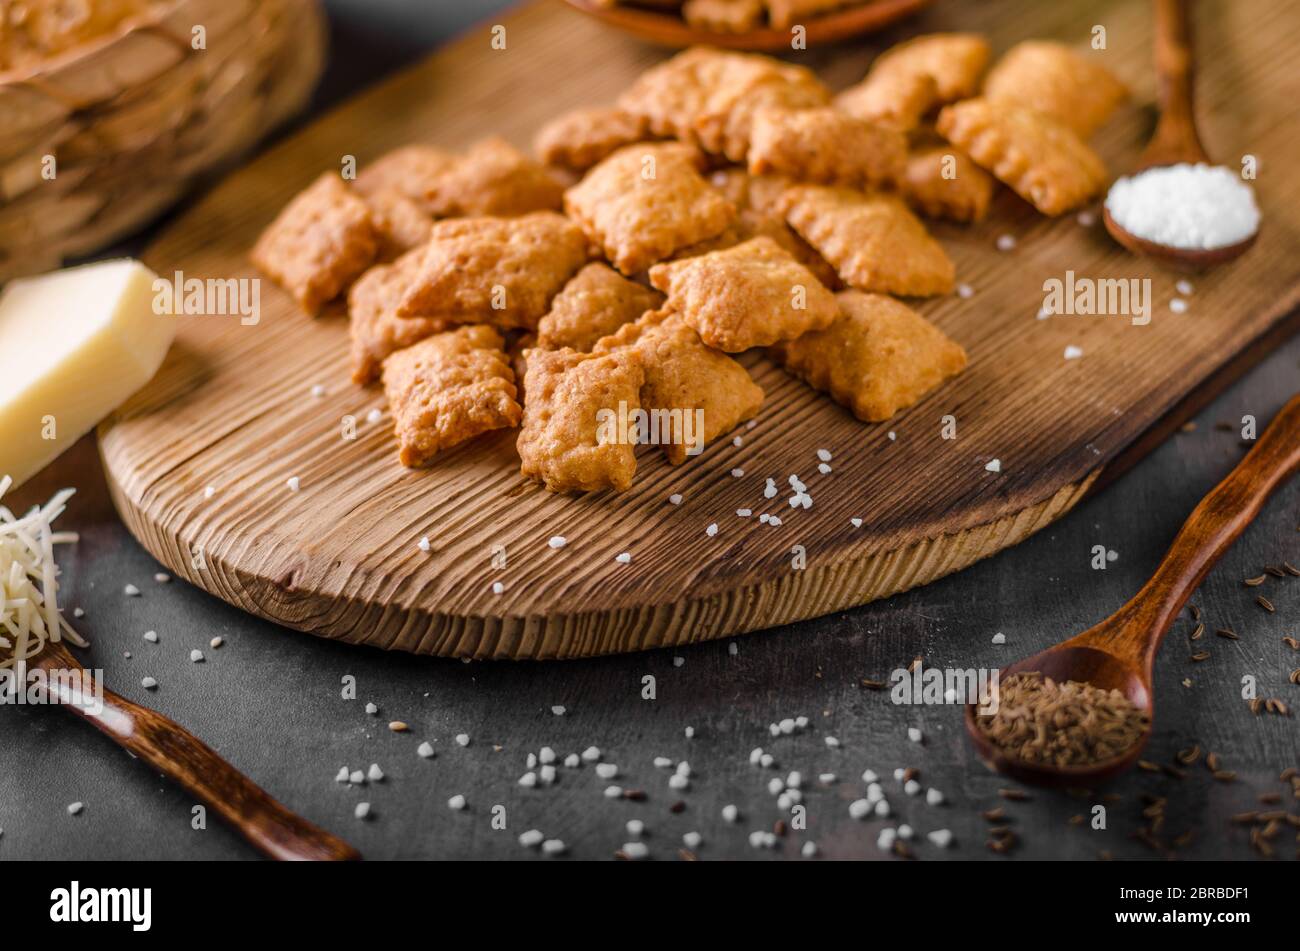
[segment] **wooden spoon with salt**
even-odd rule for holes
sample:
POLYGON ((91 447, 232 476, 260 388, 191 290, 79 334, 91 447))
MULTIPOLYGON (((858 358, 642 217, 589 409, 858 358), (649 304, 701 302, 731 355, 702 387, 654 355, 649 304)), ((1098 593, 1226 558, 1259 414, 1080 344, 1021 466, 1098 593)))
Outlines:
POLYGON ((1106 690, 1117 689, 1150 719, 1143 737, 1116 758, 1084 766, 1059 766, 1015 760, 993 745, 977 726, 977 705, 966 706, 966 727, 980 755, 990 767, 1022 781, 1060 787, 1088 788, 1128 769, 1137 761, 1149 738, 1154 715, 1152 676, 1155 657, 1176 616, 1212 567, 1254 519, 1271 493, 1300 469, 1300 398, 1299 394, 1287 402, 1242 461, 1195 507, 1153 576, 1135 596, 1110 617, 1073 638, 1001 670, 1002 679, 1016 673, 1040 672, 1058 682, 1085 682, 1106 690))
MULTIPOLYGON (((1193 101, 1193 48, 1187 0, 1156 0, 1155 62, 1157 74, 1160 115, 1155 133, 1131 174, 1135 175, 1148 169, 1185 163, 1214 165, 1202 146, 1196 127, 1193 101)), ((1130 233, 1115 221, 1107 209, 1103 207, 1103 220, 1108 231, 1115 240, 1133 253, 1150 257, 1179 270, 1200 270, 1235 259, 1251 247, 1257 238, 1258 229, 1247 238, 1234 244, 1208 249, 1175 247, 1154 242, 1130 233)))

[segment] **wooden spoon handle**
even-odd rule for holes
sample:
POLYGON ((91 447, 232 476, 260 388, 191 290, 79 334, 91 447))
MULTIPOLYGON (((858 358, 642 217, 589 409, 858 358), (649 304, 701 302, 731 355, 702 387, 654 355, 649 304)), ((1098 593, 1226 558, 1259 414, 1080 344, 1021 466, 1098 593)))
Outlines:
POLYGON ((1127 615, 1126 627, 1143 640, 1130 646, 1132 655, 1149 671, 1160 643, 1173 620, 1210 569, 1255 518, 1272 492, 1300 469, 1300 394, 1288 401, 1241 462, 1194 508, 1159 567, 1141 591, 1120 612, 1127 615))
POLYGON ((1193 81, 1194 75, 1192 38, 1187 0, 1156 0, 1155 58, 1160 116, 1155 133, 1139 163, 1141 167, 1172 164, 1182 161, 1208 161, 1196 130, 1194 111, 1193 81))
MULTIPOLYGON (((361 855, 345 842, 291 812, 221 758, 214 750, 170 719, 103 688, 102 709, 96 711, 60 690, 63 707, 83 718, 124 748, 185 788, 239 831, 249 842, 270 858, 281 860, 359 860, 361 855)), ((80 669, 78 662, 59 647, 48 647, 37 663, 47 670, 80 669)))

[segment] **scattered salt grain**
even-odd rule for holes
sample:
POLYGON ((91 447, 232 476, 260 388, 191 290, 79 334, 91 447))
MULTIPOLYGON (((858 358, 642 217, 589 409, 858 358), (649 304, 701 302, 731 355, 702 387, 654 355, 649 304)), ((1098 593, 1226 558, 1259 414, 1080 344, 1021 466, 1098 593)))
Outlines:
POLYGON ((612 763, 600 763, 595 767, 595 771, 598 776, 603 779, 613 779, 618 775, 619 771, 618 766, 612 763))
POLYGON ((365 773, 362 770, 358 769, 352 771, 349 776, 349 782, 355 785, 364 785, 366 781, 365 773))
POLYGON ((195 649, 190 651, 190 658, 191 662, 196 663, 204 662, 205 659, 203 653, 199 650, 195 649))
POLYGON ((224 643, 223 637, 218 636, 212 638, 209 643, 212 649, 218 649, 222 647, 224 643))
POLYGON ((141 681, 141 685, 147 690, 155 690, 158 686, 158 682, 155 678, 146 676, 141 681))
POLYGON ((151 643, 157 643, 159 638, 157 632, 153 630, 149 630, 143 633, 143 639, 151 643))
POLYGON ((354 812, 355 817, 360 820, 364 820, 368 818, 370 814, 370 804, 367 802, 361 802, 356 805, 354 812))
POLYGON ((369 411, 366 418, 368 423, 375 424, 381 421, 382 417, 382 412, 376 408, 369 411))
POLYGON ((468 734, 463 733, 455 735, 454 740, 458 746, 467 747, 470 743, 470 738, 468 734))
POLYGON ((770 499, 776 496, 778 491, 774 480, 769 477, 766 481, 764 491, 764 496, 766 499, 770 499))
POLYGON ((385 775, 377 763, 373 763, 368 767, 367 778, 372 782, 380 782, 384 780, 385 775))
POLYGON ((898 839, 909 840, 913 837, 913 829, 908 824, 901 824, 897 830, 898 839))
POLYGON ((564 854, 567 849, 564 841, 557 839, 544 840, 541 846, 541 850, 545 855, 552 856, 556 856, 564 854))
POLYGON ((531 829, 520 834, 518 838, 520 845, 526 848, 531 848, 539 846, 545 838, 543 833, 539 830, 535 829, 531 829))
POLYGON ((998 236, 995 243, 996 247, 999 251, 1007 252, 1013 250, 1016 245, 1016 238, 1008 233, 998 236))
POLYGON ((833 749, 839 748, 840 742, 837 737, 831 736, 824 736, 824 742, 827 747, 833 749))
POLYGON ((615 561, 625 565, 630 563, 631 559, 631 555, 627 551, 616 555, 615 561))
POLYGON ((551 713, 556 716, 564 716, 566 713, 566 707, 562 705, 553 705, 551 708, 551 713))
POLYGON ((540 782, 545 785, 550 785, 554 783, 556 779, 557 773, 556 767, 552 764, 548 764, 540 767, 538 771, 538 777, 540 782))
POLYGON ((836 774, 832 773, 821 773, 818 778, 821 784, 826 785, 834 784, 837 780, 836 774))
POLYGON ((83 618, 85 615, 84 609, 80 607, 76 607, 73 611, 74 618, 83 618))
POLYGON ((730 470, 730 474, 735 478, 742 478, 744 475, 744 469, 737 467, 730 470))
POLYGON ((216 489, 212 486, 207 486, 204 490, 204 495, 205 499, 210 499, 214 496, 216 489))
POLYGON ((1096 222, 1096 217, 1095 213, 1089 210, 1083 210, 1078 213, 1076 217, 1077 223, 1083 227, 1092 227, 1096 222))
POLYGON ((684 497, 679 493, 673 493, 668 498, 669 503, 673 505, 680 505, 684 497))
POLYGON ((970 299, 974 294, 974 290, 972 286, 965 283, 957 285, 956 291, 959 297, 963 299, 970 299))
POLYGON ((338 783, 344 783, 348 782, 350 776, 350 772, 347 766, 343 766, 336 775, 335 780, 338 783))
POLYGON ((639 842, 630 842, 624 844, 621 851, 628 859, 636 861, 642 860, 648 857, 649 851, 645 843, 639 842))
POLYGON ((779 795, 785 788, 785 782, 779 777, 773 777, 768 782, 767 786, 769 794, 773 796, 779 795))
POLYGON ((739 651, 738 644, 734 641, 728 643, 728 651, 729 655, 734 656, 738 655, 739 651))
POLYGON ((738 807, 733 804, 727 804, 721 811, 722 818, 727 822, 733 824, 737 822, 740 817, 738 807))
POLYGON ((712 537, 717 535, 718 531, 717 523, 711 523, 706 527, 705 532, 707 536, 712 537))
POLYGON ((824 463, 819 463, 818 468, 819 473, 823 475, 829 474, 833 471, 831 465, 824 463))
POLYGON ((951 843, 953 839, 953 833, 947 829, 938 829, 927 834, 927 838, 935 845, 941 848, 947 848, 951 843))
POLYGON ((913 796, 919 794, 922 789, 920 783, 913 779, 908 779, 904 785, 904 791, 906 795, 913 796))
POLYGON ((880 832, 877 839, 877 845, 880 850, 886 852, 890 851, 893 847, 897 838, 897 831, 891 827, 885 827, 880 832))
POLYGON ((601 759, 602 753, 598 747, 591 746, 582 752, 581 759, 585 762, 592 763, 601 759))
POLYGON ((941 805, 945 800, 942 792, 934 788, 929 788, 926 793, 926 801, 928 805, 933 806, 941 805))
POLYGON ((686 739, 693 739, 695 735, 695 728, 692 726, 686 726, 683 731, 686 739))
POLYGON ((668 784, 671 789, 680 791, 689 788, 689 777, 679 774, 674 774, 669 779, 668 784))
POLYGON ((854 528, 860 528, 863 523, 863 519, 859 517, 853 517, 849 519, 851 524, 854 528))
POLYGON ((493 583, 491 589, 494 594, 499 595, 503 593, 505 589, 505 586, 502 582, 498 581, 493 583))
POLYGON ((429 537, 425 536, 420 538, 417 544, 418 549, 423 552, 428 552, 432 549, 429 537))
POLYGON ((689 848, 693 850, 698 848, 702 842, 702 837, 700 833, 696 831, 691 831, 684 834, 682 838, 684 844, 689 848))
POLYGON ((822 462, 831 462, 833 458, 831 451, 821 448, 816 451, 817 458, 822 462))
POLYGON ((865 799, 859 799, 850 803, 848 812, 851 818, 859 820, 865 819, 871 813, 872 803, 865 799))
POLYGON ((124 595, 128 597, 137 597, 141 594, 140 589, 133 584, 128 583, 124 586, 123 591, 124 595))
POLYGON ((534 788, 537 784, 537 776, 535 772, 530 771, 521 776, 517 782, 521 786, 527 788, 534 788))
POLYGON ((623 788, 617 785, 611 785, 605 788, 604 793, 605 798, 612 799, 621 798, 623 794, 623 788))
POLYGON ((862 780, 867 783, 874 783, 878 781, 878 776, 873 769, 866 769, 861 776, 862 780))
POLYGON ((645 828, 644 821, 639 819, 629 819, 625 826, 628 834, 634 838, 639 838, 644 834, 645 828))
POLYGON ((83 811, 84 805, 83 803, 78 801, 72 803, 67 806, 67 811, 69 815, 77 815, 83 811))
POLYGON ((448 807, 454 810, 459 811, 465 809, 466 805, 466 799, 464 795, 457 794, 448 799, 448 807))
POLYGON ((570 754, 565 757, 563 764, 566 768, 575 768, 579 767, 581 761, 579 755, 575 753, 576 754, 570 754))
MULTIPOLYGON (((549 747, 542 747, 538 752, 537 757, 538 761, 543 764, 550 764, 555 762, 557 755, 553 749, 549 747)), ((467 736, 463 734, 455 739, 461 746, 467 746, 469 741, 467 736), (461 744, 461 736, 465 736, 465 742, 461 744)))
POLYGON ((995 645, 1004 645, 1006 642, 1006 638, 1005 634, 1001 632, 998 632, 992 637, 991 642, 995 645))
POLYGON ((739 448, 743 446, 743 436, 738 435, 733 438, 732 443, 734 447, 739 448))
POLYGON ((432 746, 429 742, 426 741, 421 743, 417 749, 417 753, 420 757, 428 759, 435 757, 435 752, 432 746))
POLYGON ((1188 307, 1186 300, 1179 298, 1174 298, 1170 300, 1169 307, 1172 312, 1178 314, 1182 314, 1186 312, 1188 307))
POLYGON ((1176 282, 1175 287, 1178 293, 1184 297, 1191 296, 1194 292, 1194 287, 1191 282, 1185 279, 1181 279, 1176 282))
POLYGON ((912 727, 907 729, 907 735, 909 740, 914 743, 921 743, 923 739, 922 731, 918 728, 912 727))
POLYGON ((986 471, 997 473, 1001 472, 1001 464, 1000 459, 996 458, 986 464, 985 467, 986 471))
POLYGON ((552 537, 548 540, 548 544, 551 549, 556 550, 563 548, 567 543, 567 539, 563 536, 557 535, 552 537))
POLYGON ((875 816, 882 818, 887 818, 890 814, 890 807, 887 801, 883 799, 875 803, 875 816))
POLYGON ((1064 359, 1069 360, 1077 359, 1083 357, 1083 351, 1080 347, 1073 345, 1068 345, 1064 350, 1064 359))
POLYGON ((286 480, 286 485, 291 492, 298 492, 300 488, 300 478, 297 476, 293 476, 286 480))

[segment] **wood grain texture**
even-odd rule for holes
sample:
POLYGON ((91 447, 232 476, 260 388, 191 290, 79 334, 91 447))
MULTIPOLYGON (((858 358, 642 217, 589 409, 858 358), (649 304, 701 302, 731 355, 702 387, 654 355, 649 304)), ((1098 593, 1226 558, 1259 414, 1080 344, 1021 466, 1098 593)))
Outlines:
MULTIPOLYGON (((975 295, 924 302, 920 310, 969 349, 972 364, 963 376, 886 425, 866 427, 763 360, 749 361, 769 400, 739 449, 723 441, 680 470, 644 453, 634 489, 621 496, 558 498, 520 479, 510 434, 458 449, 429 472, 400 469, 388 425, 363 422, 383 398, 345 383, 346 331, 341 315, 310 322, 268 283, 257 327, 224 317, 183 318, 177 344, 159 376, 101 428, 101 447, 115 503, 133 534, 172 570, 232 603, 292 628, 385 648, 474 657, 569 657, 698 641, 817 615, 925 583, 1021 540, 1073 507, 1105 465, 1215 372, 1275 329, 1300 300, 1300 264, 1289 253, 1299 229, 1300 182, 1279 173, 1256 182, 1266 221, 1258 246, 1235 265, 1200 277, 1187 315, 1168 312, 1175 276, 1125 254, 1096 226, 1042 218, 1005 191, 982 226, 935 228, 975 295), (1036 319, 1045 278, 1064 279, 1067 269, 1088 277, 1151 278, 1153 317, 1146 327, 1117 316, 1036 319), (816 504, 805 512, 763 502, 764 478, 784 484, 792 472, 806 480, 816 504), (735 516, 741 506, 782 515, 780 529, 735 516), (834 451, 833 474, 816 476, 816 449, 834 451), (344 414, 359 419, 356 440, 339 438, 344 414), (939 437, 945 413, 958 419, 957 440, 939 437), (807 549, 807 568, 790 568, 794 545, 807 549), (492 568, 492 546, 504 546, 509 566, 492 568), (1014 252, 994 249, 1001 233, 1018 237, 1014 252), (1062 359, 1067 344, 1083 348, 1082 360, 1062 359), (545 544, 556 533, 569 539, 559 552, 545 544), (195 569, 191 551, 202 545, 205 568, 195 569), (284 482, 296 474, 303 488, 290 494, 284 482), (415 546, 427 534, 432 552, 415 546)), ((508 49, 492 52, 486 25, 399 78, 359 97, 229 179, 175 225, 145 256, 154 269, 200 277, 254 276, 245 255, 255 235, 296 190, 349 153, 364 161, 404 142, 423 139, 455 147, 493 131, 524 145, 547 117, 578 104, 608 102, 661 53, 554 4, 538 4, 506 17, 508 49)), ((1298 18, 1266 3, 1207 9, 1201 60, 1206 137, 1225 155, 1250 151, 1266 169, 1294 152, 1297 127, 1277 115, 1300 101, 1300 78, 1267 67, 1300 34, 1298 18)), ((1130 166, 1147 136, 1153 88, 1147 8, 1105 6, 1112 68, 1136 90, 1135 99, 1094 142, 1114 170, 1130 166)), ((1000 51, 1027 35, 1083 39, 1101 14, 1026 3, 1018 14, 951 2, 926 14, 925 29, 984 29, 1000 51)), ((858 80, 878 47, 803 53, 834 87, 858 80)))

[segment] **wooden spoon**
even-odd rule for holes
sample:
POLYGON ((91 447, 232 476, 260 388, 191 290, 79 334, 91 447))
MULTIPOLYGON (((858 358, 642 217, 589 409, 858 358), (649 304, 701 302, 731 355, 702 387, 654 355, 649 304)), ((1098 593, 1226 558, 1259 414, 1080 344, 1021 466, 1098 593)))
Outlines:
MULTIPOLYGON (((270 858, 281 860, 358 860, 361 855, 346 843, 291 812, 219 757, 212 749, 171 720, 104 689, 102 708, 95 711, 93 701, 83 698, 64 678, 49 680, 60 705, 86 720, 122 747, 172 779, 235 827, 249 842, 270 858)), ((78 660, 60 643, 49 643, 27 666, 51 674, 73 671, 90 678, 78 660)))
MULTIPOLYGON (((1214 164, 1205 152, 1196 129, 1193 101, 1193 44, 1186 0, 1156 0, 1155 56, 1160 114, 1155 133, 1131 174, 1136 174, 1151 168, 1186 163, 1214 164)), ((1116 241, 1134 253, 1154 258, 1169 266, 1183 270, 1200 270, 1235 259, 1251 247, 1257 238, 1258 232, 1236 244, 1210 249, 1178 248, 1152 242, 1132 234, 1115 222, 1104 206, 1103 217, 1107 230, 1116 241)))
MULTIPOLYGON (((1134 597, 1109 618, 1073 638, 1001 670, 1001 678, 1019 672, 1039 672, 1059 682, 1073 680, 1120 691, 1154 721, 1152 674, 1155 655, 1177 614, 1211 568, 1260 511, 1270 494, 1300 469, 1300 398, 1297 394, 1282 409, 1243 460, 1196 506, 1153 576, 1134 597)), ((1150 737, 1150 725, 1141 740, 1117 758, 1095 765, 1063 767, 1012 760, 991 744, 976 726, 977 705, 966 706, 966 727, 982 759, 992 768, 1024 781, 1047 785, 1086 788, 1128 769, 1138 758, 1150 737)))

